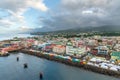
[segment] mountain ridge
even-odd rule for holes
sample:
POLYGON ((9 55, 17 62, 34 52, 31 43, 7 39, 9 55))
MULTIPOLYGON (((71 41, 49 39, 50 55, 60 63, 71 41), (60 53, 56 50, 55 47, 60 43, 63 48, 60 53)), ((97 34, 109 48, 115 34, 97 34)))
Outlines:
POLYGON ((94 31, 99 32, 109 32, 107 31, 111 32, 114 31, 112 32, 116 31, 120 31, 120 26, 112 26, 106 25, 108 26, 95 27, 84 27, 78 28, 74 28, 63 30, 49 31, 45 32, 39 31, 39 29, 36 30, 38 31, 33 30, 35 31, 31 33, 64 33, 69 32, 67 33, 72 32, 77 32, 75 33, 80 32, 90 32, 94 31))

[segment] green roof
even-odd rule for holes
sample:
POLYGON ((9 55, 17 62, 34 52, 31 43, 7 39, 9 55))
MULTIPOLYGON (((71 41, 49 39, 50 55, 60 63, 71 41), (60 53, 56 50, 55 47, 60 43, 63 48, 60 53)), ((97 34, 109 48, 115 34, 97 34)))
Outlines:
POLYGON ((120 52, 114 52, 110 55, 113 56, 120 56, 120 52))
POLYGON ((68 46, 72 46, 72 43, 70 42, 67 43, 68 46))
POLYGON ((54 44, 58 44, 59 45, 64 44, 61 42, 54 42, 54 44))
POLYGON ((120 60, 120 52, 112 52, 111 56, 113 59, 117 59, 120 60))

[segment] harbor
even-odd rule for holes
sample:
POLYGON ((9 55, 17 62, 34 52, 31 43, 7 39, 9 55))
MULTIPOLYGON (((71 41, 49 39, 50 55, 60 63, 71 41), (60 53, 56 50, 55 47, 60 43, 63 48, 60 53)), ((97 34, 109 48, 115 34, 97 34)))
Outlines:
MULTIPOLYGON (((16 55, 20 53, 27 55, 34 56, 41 59, 47 60, 58 63, 67 65, 73 67, 79 68, 79 69, 96 73, 102 75, 104 75, 116 78, 120 78, 120 68, 119 53, 118 49, 115 45, 113 46, 111 41, 109 41, 109 36, 103 39, 101 36, 102 44, 99 37, 98 40, 96 37, 92 39, 87 38, 83 38, 83 40, 82 40, 78 38, 72 38, 68 39, 64 38, 59 39, 55 38, 53 40, 49 40, 50 36, 49 39, 47 36, 47 38, 43 36, 38 36, 36 37, 28 37, 24 38, 14 37, 13 39, 1 41, 0 44, 0 56, 4 58, 5 56, 6 58, 14 54, 11 53, 17 53, 13 55, 16 55), (87 41, 91 41, 89 42, 86 44, 87 41), (106 44, 105 42, 108 40, 108 41, 106 44), (114 48, 112 50, 111 47, 113 47, 114 48), (109 46, 106 45, 110 44, 109 45, 109 46), (94 43, 95 42, 97 43, 94 43)), ((27 67, 29 70, 29 64, 26 62, 25 62, 21 65, 25 66, 23 68, 27 70, 27 67)), ((18 56, 16 56, 17 62, 18 62, 22 59, 18 56)), ((114 40, 115 38, 113 37, 114 38, 110 38, 114 40)), ((119 36, 118 38, 116 37, 116 39, 119 39, 119 36)), ((118 41, 117 44, 119 44, 118 41)), ((55 64, 54 66, 56 66, 55 64)))
POLYGON ((115 77, 118 78, 120 78, 120 71, 110 70, 109 68, 105 68, 107 69, 98 66, 87 64, 86 61, 81 60, 79 59, 73 58, 66 56, 58 55, 50 53, 41 52, 37 51, 32 51, 24 49, 17 49, 19 50, 14 50, 9 52, 18 52, 16 53, 23 52, 21 53, 26 54, 34 56, 41 58, 43 58, 49 60, 58 62, 64 64, 71 66, 78 67, 78 68, 83 69, 88 71, 92 71, 93 72, 102 74, 115 77))
POLYGON ((120 21, 120 10, 119 12, 120 6, 120 0, 4 0, 0 2, 0 80, 120 80, 120 21))
POLYGON ((26 50, 21 50, 23 53, 33 55, 38 57, 43 58, 54 61, 58 62, 72 66, 78 67, 89 71, 96 72, 102 74, 111 76, 115 77, 120 78, 120 71, 116 71, 112 70, 99 67, 87 64, 86 63, 86 62, 81 60, 80 62, 79 60, 72 58, 74 59, 71 58, 58 55, 46 53, 35 52, 26 50))
POLYGON ((41 71, 44 75, 44 79, 43 80, 72 80, 97 80, 95 79, 100 80, 119 80, 119 78, 115 78, 110 76, 100 74, 89 71, 75 67, 70 66, 66 65, 56 62, 37 57, 22 53, 11 53, 10 56, 6 57, 1 57, 0 60, 0 65, 1 63, 0 68, 1 68, 0 71, 0 79, 5 80, 40 80, 39 78, 39 74, 41 71), (28 68, 26 69, 23 68, 23 64, 26 63, 28 64, 28 68), (19 57, 19 62, 16 61, 16 58, 19 57), (5 67, 8 66, 10 67, 5 67), (56 66, 53 66, 54 65, 56 66))

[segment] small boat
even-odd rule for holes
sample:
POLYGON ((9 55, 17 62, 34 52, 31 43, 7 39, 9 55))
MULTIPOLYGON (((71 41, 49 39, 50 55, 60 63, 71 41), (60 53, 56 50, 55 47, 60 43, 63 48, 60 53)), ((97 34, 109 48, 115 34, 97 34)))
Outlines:
POLYGON ((28 66, 26 62, 24 65, 25 70, 27 67, 28 69, 28 66))
POLYGON ((40 79, 43 79, 43 75, 40 71, 40 76, 39 74, 40 79))
POLYGON ((19 57, 15 58, 18 60, 16 61, 19 61, 19 57))

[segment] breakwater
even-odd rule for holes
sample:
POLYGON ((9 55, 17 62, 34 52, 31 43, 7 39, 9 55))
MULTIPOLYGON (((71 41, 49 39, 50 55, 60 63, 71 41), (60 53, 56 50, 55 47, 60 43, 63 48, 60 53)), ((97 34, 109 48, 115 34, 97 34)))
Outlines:
POLYGON ((48 54, 44 54, 41 52, 35 52, 27 50, 22 49, 22 50, 19 51, 22 52, 26 54, 33 55, 38 57, 43 58, 50 60, 55 61, 66 64, 72 66, 78 67, 82 69, 88 70, 94 72, 96 72, 102 74, 111 76, 115 77, 120 78, 120 71, 115 71, 107 69, 106 69, 99 67, 98 67, 91 65, 86 64, 85 62, 81 60, 82 61, 74 61, 70 59, 64 59, 57 56, 55 56, 48 54))

